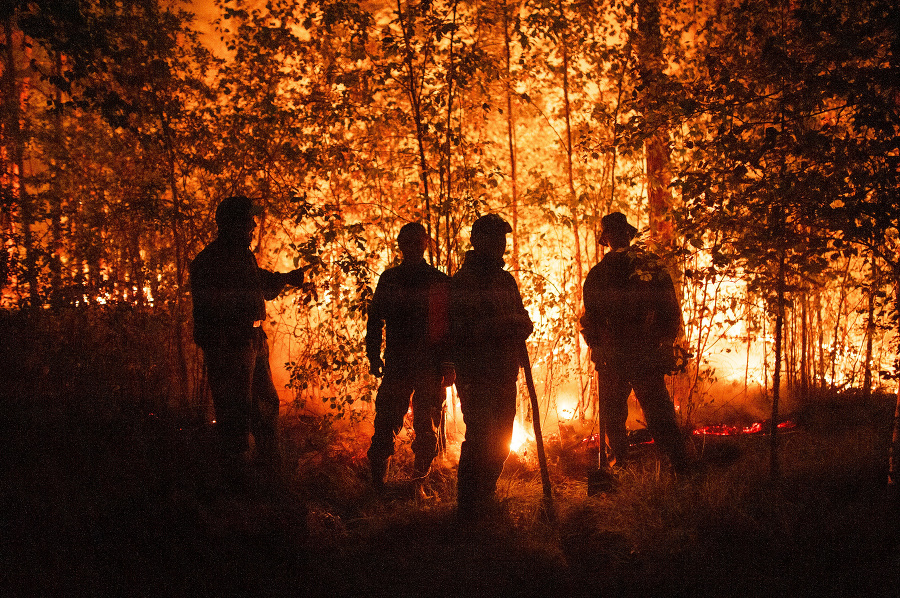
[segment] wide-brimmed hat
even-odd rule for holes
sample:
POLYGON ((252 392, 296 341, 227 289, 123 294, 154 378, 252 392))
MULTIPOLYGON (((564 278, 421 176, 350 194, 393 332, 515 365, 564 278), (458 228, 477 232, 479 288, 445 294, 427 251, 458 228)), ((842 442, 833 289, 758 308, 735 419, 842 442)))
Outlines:
POLYGON ((507 221, 497 214, 491 213, 477 219, 472 225, 471 230, 470 237, 474 238, 482 236, 503 236, 512 232, 512 227, 507 221))
POLYGON ((629 242, 637 233, 637 228, 628 223, 627 218, 622 212, 614 212, 604 216, 601 220, 601 233, 599 241, 601 245, 608 246, 609 244, 607 234, 614 234, 627 235, 629 242))
POLYGON ((263 211, 262 207, 257 205, 248 197, 241 195, 227 197, 221 201, 216 210, 216 222, 219 227, 223 227, 246 224, 252 221, 253 217, 262 213, 263 211))

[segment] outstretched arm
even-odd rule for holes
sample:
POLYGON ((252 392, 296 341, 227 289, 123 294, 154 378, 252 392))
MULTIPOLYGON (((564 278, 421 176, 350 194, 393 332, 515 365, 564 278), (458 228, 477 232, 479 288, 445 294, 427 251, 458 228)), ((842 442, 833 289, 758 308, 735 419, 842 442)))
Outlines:
POLYGON ((286 273, 269 271, 259 267, 259 272, 264 298, 268 301, 277 297, 287 285, 298 287, 302 286, 305 278, 305 267, 300 267, 286 273))

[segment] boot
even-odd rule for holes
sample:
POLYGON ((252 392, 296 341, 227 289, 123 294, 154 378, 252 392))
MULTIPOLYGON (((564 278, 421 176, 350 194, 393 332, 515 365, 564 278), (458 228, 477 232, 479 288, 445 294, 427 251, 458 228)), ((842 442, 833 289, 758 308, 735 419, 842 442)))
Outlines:
POLYGON ((423 458, 417 456, 414 461, 413 476, 414 479, 420 479, 426 477, 430 471, 432 459, 427 460, 423 458))
POLYGON ((384 492, 385 485, 384 482, 387 470, 387 460, 377 460, 373 461, 370 461, 370 465, 373 488, 380 494, 384 492))

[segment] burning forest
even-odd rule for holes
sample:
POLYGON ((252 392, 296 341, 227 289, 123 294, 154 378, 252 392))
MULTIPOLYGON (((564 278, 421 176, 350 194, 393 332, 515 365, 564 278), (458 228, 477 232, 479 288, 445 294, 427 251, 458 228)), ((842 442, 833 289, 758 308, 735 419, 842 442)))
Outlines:
POLYGON ((13 0, 3 4, 0 67, 0 306, 9 464, 6 587, 18 595, 159 594, 444 595, 883 594, 900 586, 900 532, 896 524, 900 406, 897 378, 900 232, 900 36, 893 1, 604 2, 520 0, 456 1, 13 0), (367 463, 380 384, 365 335, 380 277, 405 259, 397 234, 411 222, 424 227, 423 261, 448 278, 464 270, 475 221, 491 213, 509 224, 502 268, 514 282, 533 330, 526 340, 528 376, 519 371, 510 451, 498 483, 499 510, 483 529, 451 526, 465 425, 459 378, 441 391, 437 456, 423 479, 413 458, 413 411, 406 412, 386 468, 384 494, 373 493, 367 463), (194 335, 201 292, 190 264, 222 234, 216 206, 234 196, 248 196, 259 209, 248 248, 261 269, 293 275, 255 321, 265 344, 278 403, 279 484, 254 471, 246 497, 222 496, 209 361, 194 335), (627 467, 614 467, 602 491, 592 492, 590 476, 607 454, 603 387, 582 327, 588 272, 614 250, 604 239, 603 218, 615 212, 635 227, 632 244, 670 273, 682 319, 665 385, 696 472, 675 474, 635 394, 627 405, 627 467))

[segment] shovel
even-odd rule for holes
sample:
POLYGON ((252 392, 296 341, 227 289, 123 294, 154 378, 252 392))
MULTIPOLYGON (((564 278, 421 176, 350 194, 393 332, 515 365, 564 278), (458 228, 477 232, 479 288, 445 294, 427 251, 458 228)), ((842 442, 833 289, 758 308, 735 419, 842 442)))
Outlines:
POLYGON ((551 520, 554 518, 552 491, 542 437, 540 419, 540 414, 535 386, 532 375, 530 360, 528 353, 527 347, 523 342, 521 352, 521 363, 524 370, 527 389, 530 397, 533 423, 540 471, 546 508, 551 520))
POLYGON ((605 402, 603 393, 598 387, 598 437, 597 458, 593 467, 589 468, 587 478, 587 496, 594 496, 601 493, 614 491, 615 485, 615 479, 610 469, 606 448, 606 431, 605 402))

